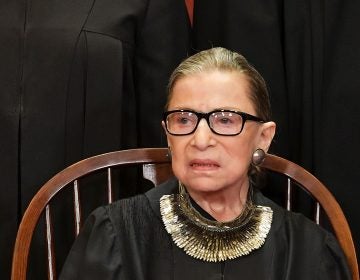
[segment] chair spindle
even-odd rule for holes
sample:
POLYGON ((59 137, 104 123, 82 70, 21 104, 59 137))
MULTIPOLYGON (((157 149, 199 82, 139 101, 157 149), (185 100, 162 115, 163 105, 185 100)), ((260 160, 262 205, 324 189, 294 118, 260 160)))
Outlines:
POLYGON ((320 219, 321 207, 319 202, 315 202, 315 215, 314 220, 317 225, 321 224, 320 223, 320 219))
POLYGON ((113 202, 113 196, 112 183, 112 179, 111 168, 107 168, 107 186, 108 202, 109 204, 113 202))
POLYGON ((292 183, 290 178, 288 178, 287 180, 287 184, 286 201, 286 209, 289 211, 291 211, 292 207, 292 196, 293 188, 292 183))
POLYGON ((75 180, 73 184, 74 184, 73 190, 74 206, 74 218, 75 216, 74 223, 75 233, 75 237, 78 236, 78 235, 80 231, 82 221, 81 220, 81 211, 80 198, 79 189, 78 180, 75 180))
POLYGON ((48 278, 50 280, 55 280, 56 278, 55 265, 55 259, 53 239, 53 229, 51 216, 51 212, 50 205, 48 204, 45 209, 45 213, 46 233, 47 253, 47 258, 48 278))

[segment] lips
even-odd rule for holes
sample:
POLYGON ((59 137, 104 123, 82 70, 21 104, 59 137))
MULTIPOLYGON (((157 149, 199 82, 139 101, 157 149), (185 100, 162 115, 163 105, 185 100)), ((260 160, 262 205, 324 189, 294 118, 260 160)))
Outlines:
POLYGON ((191 160, 190 162, 190 166, 195 169, 199 169, 204 170, 202 169, 208 170, 215 169, 219 167, 220 167, 219 163, 215 161, 211 160, 203 160, 198 159, 194 160, 191 160))

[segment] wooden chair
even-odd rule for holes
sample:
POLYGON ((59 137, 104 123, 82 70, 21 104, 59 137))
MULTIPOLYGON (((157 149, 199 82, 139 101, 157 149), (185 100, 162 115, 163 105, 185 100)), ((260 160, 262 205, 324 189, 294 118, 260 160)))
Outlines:
MULTIPOLYGON (((24 215, 17 234, 12 266, 12 280, 21 280, 26 279, 28 262, 29 250, 34 230, 43 212, 45 213, 47 252, 48 279, 56 279, 55 262, 55 255, 53 243, 53 227, 51 221, 51 201, 63 188, 72 188, 74 200, 74 216, 75 232, 74 237, 79 233, 82 223, 82 219, 79 195, 79 179, 92 173, 101 170, 107 172, 107 191, 108 202, 111 203, 113 199, 112 170, 117 166, 137 165, 142 166, 143 176, 157 185, 165 181, 172 176, 170 159, 165 148, 149 148, 118 151, 92 157, 81 161, 65 169, 56 175, 45 184, 33 198, 24 215)), ((319 223, 319 212, 321 207, 328 218, 347 258, 354 280, 359 280, 359 273, 355 250, 350 230, 345 217, 338 203, 324 185, 312 175, 301 167, 283 158, 268 154, 261 167, 287 177, 287 187, 286 209, 291 209, 291 196, 294 186, 300 186, 316 200, 316 222, 319 223)))

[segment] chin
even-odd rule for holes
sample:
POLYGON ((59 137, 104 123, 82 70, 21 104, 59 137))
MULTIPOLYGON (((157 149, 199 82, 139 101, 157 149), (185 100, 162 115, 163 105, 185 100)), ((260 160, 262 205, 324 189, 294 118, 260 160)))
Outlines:
POLYGON ((183 183, 187 188, 192 190, 196 192, 214 192, 219 191, 223 189, 222 184, 219 184, 218 180, 214 180, 213 178, 193 178, 195 179, 190 179, 182 181, 183 183))

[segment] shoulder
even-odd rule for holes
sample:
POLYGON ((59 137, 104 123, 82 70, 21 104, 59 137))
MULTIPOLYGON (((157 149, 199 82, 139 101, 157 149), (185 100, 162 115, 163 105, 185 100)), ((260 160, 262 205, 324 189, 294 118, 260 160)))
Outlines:
POLYGON ((321 235, 326 235, 327 231, 322 228, 306 217, 303 214, 289 211, 275 203, 275 202, 264 196, 260 191, 255 191, 255 199, 256 203, 262 205, 270 207, 274 213, 274 222, 277 228, 282 227, 289 229, 303 229, 299 231, 307 234, 312 234, 315 232, 321 235))
POLYGON ((319 279, 351 279, 349 268, 344 253, 339 244, 337 239, 333 234, 304 216, 302 214, 290 212, 286 212, 284 222, 284 230, 287 234, 287 238, 289 249, 304 257, 298 262, 307 262, 308 267, 315 266, 314 270, 319 279))
MULTIPOLYGON (((317 275, 318 279, 351 279, 348 268, 345 256, 337 240, 333 234, 322 227, 316 224, 310 219, 299 213, 288 211, 275 203, 261 194, 258 195, 259 204, 271 207, 273 210, 273 222, 270 234, 271 244, 275 247, 279 256, 286 256, 294 261, 295 267, 302 267, 312 275, 317 275)), ((287 265, 291 267, 291 261, 287 265)))
POLYGON ((321 244, 325 245, 325 243, 331 239, 335 238, 332 233, 323 228, 321 225, 318 225, 313 221, 303 215, 304 214, 285 210, 284 208, 284 220, 283 227, 290 235, 303 240, 303 242, 315 244, 321 244))
MULTIPOLYGON (((255 196, 256 200, 258 204, 271 207, 273 211, 273 217, 272 232, 276 234, 281 232, 280 236, 287 239, 287 242, 291 242, 294 240, 305 246, 307 244, 310 246, 315 244, 320 245, 326 246, 326 243, 333 240, 334 236, 329 232, 322 227, 316 224, 311 220, 300 213, 289 211, 282 207, 278 205, 274 202, 258 192, 255 196)), ((319 248, 322 246, 317 246, 315 247, 319 248)))
POLYGON ((88 220, 93 223, 108 223, 119 230, 121 230, 125 226, 129 228, 139 225, 145 226, 154 222, 154 220, 160 220, 159 203, 160 197, 165 194, 171 193, 176 185, 176 180, 170 180, 144 194, 140 194, 129 198, 119 200, 111 204, 100 207, 93 211, 88 220))
POLYGON ((92 216, 94 220, 98 221, 102 221, 111 224, 116 232, 121 231, 122 228, 130 226, 136 223, 140 220, 147 221, 146 216, 149 216, 151 210, 147 199, 144 194, 140 194, 133 197, 118 200, 108 205, 97 208, 91 215, 90 220, 92 216))
POLYGON ((304 214, 286 210, 284 207, 280 206, 270 199, 265 196, 259 191, 255 190, 254 192, 255 202, 260 205, 269 206, 273 211, 273 221, 271 231, 273 238, 286 246, 293 246, 290 248, 301 250, 305 248, 311 248, 311 252, 314 254, 324 252, 337 255, 342 257, 343 253, 341 248, 336 238, 332 232, 317 224, 306 216, 304 214))

